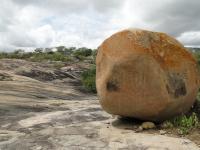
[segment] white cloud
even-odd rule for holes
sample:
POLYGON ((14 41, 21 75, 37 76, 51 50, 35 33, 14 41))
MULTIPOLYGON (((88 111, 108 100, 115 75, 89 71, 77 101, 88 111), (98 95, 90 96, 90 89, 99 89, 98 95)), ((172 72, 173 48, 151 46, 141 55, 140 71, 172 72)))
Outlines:
POLYGON ((190 46, 200 46, 200 31, 193 31, 189 32, 185 32, 181 34, 178 38, 178 40, 182 41, 185 45, 190 46))
POLYGON ((49 45, 54 42, 55 32, 51 26, 49 25, 45 25, 43 26, 42 26, 36 29, 32 29, 29 33, 28 31, 28 37, 30 37, 30 39, 33 39, 35 44, 35 46, 44 47, 48 45, 49 45))
POLYGON ((101 42, 107 37, 119 30, 132 27, 141 28, 158 31, 166 32, 173 36, 178 38, 182 42, 187 45, 200 45, 200 18, 198 18, 200 4, 200 0, 192 0, 188 1, 178 0, 141 0, 72 0, 6 0, 2 0, 0 7, 0 50, 10 50, 18 48, 41 47, 50 47, 62 45, 69 46, 75 46, 79 47, 84 46, 94 48, 98 47, 101 42))

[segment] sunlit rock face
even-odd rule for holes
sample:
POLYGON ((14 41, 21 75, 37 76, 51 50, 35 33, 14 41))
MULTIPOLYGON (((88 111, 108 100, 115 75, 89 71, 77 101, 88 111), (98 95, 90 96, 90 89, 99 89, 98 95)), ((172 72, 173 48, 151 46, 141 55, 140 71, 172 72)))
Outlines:
POLYGON ((99 47, 96 62, 97 67, 96 76, 96 80, 97 90, 102 108, 109 113, 122 116, 138 118, 144 120, 161 121, 179 114, 187 112, 193 104, 199 88, 199 79, 197 65, 196 61, 190 53, 185 49, 183 45, 173 38, 164 33, 154 32, 136 29, 127 29, 129 30, 124 30, 113 35, 104 41, 99 47))

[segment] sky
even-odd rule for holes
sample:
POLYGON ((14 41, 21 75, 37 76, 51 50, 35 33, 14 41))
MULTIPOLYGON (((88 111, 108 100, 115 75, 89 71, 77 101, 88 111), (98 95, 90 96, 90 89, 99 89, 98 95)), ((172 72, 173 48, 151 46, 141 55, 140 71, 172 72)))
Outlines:
POLYGON ((104 39, 116 32, 128 28, 138 28, 155 31, 164 32, 176 38, 186 46, 200 46, 200 0, 0 0, 0 51, 10 51, 21 48, 26 50, 30 50, 39 47, 45 48, 46 47, 53 47, 62 45, 68 47, 82 47, 97 48, 102 43, 104 39))

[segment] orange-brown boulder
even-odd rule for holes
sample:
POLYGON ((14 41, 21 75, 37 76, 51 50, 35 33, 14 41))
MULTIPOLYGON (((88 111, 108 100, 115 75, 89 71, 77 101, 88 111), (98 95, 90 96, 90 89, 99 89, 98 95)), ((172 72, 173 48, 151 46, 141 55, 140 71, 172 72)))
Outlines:
POLYGON ((99 48, 96 60, 97 69, 96 74, 96 80, 97 90, 101 105, 104 110, 111 114, 128 117, 132 117, 144 120, 161 121, 179 114, 187 112, 193 104, 199 88, 199 80, 197 64, 191 53, 186 50, 183 45, 173 38, 164 33, 154 32, 136 29, 128 29, 117 33, 105 40, 99 48))

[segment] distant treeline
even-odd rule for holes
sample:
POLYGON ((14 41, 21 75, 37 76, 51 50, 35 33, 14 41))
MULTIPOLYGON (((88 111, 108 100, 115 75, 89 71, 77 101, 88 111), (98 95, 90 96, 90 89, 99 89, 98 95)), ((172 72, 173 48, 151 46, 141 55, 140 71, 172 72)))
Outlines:
MULTIPOLYGON (((84 60, 88 58, 95 59, 97 51, 96 49, 92 49, 84 47, 79 48, 73 47, 57 46, 59 47, 49 48, 36 48, 34 51, 30 52, 26 52, 26 51, 22 49, 18 49, 12 52, 0 52, 0 59, 6 58, 11 59, 23 59, 31 61, 43 61, 47 60, 52 61, 61 61, 63 62, 77 60, 84 60)), ((200 48, 190 47, 186 47, 188 50, 192 52, 197 59, 199 66, 200 64, 200 48)))
POLYGON ((187 49, 193 52, 200 52, 200 48, 196 47, 186 47, 187 49))
POLYGON ((4 58, 15 59, 23 59, 33 61, 42 61, 46 60, 53 61, 64 61, 62 62, 68 61, 72 61, 77 59, 79 60, 83 60, 89 57, 93 58, 91 59, 95 58, 96 54, 96 49, 91 49, 84 47, 81 48, 71 47, 68 48, 64 46, 58 46, 60 47, 50 48, 37 48, 32 52, 27 52, 24 50, 20 49, 16 50, 13 52, 0 52, 0 59, 4 58))

